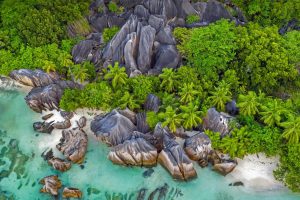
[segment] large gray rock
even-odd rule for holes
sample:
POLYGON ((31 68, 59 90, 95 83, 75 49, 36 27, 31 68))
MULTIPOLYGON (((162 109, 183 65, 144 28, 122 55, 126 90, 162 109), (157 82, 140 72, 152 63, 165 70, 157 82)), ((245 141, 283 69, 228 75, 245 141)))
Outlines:
POLYGON ((52 132, 54 128, 53 125, 53 121, 51 122, 34 122, 33 125, 33 129, 38 132, 42 133, 46 133, 51 134, 51 132, 52 132))
POLYGON ((159 110, 160 105, 160 101, 159 97, 153 94, 149 94, 147 97, 147 98, 144 104, 144 109, 147 111, 153 111, 157 113, 159 110))
POLYGON ((55 82, 59 80, 59 78, 57 74, 55 73, 45 73, 45 72, 41 70, 37 70, 22 69, 18 70, 13 70, 9 75, 11 78, 24 85, 30 86, 33 87, 39 87, 46 86, 55 82))
POLYGON ((162 28, 163 29, 165 25, 164 19, 160 17, 152 15, 149 18, 149 22, 148 20, 149 25, 155 29, 157 31, 155 32, 159 32, 162 28))
POLYGON ((128 40, 125 45, 124 50, 125 67, 131 72, 135 70, 137 70, 137 65, 136 61, 138 45, 138 41, 137 37, 136 32, 134 32, 128 35, 128 40))
POLYGON ((111 161, 116 164, 124 165, 145 166, 151 166, 156 164, 157 160, 157 151, 155 147, 153 146, 142 137, 143 133, 134 133, 135 135, 130 139, 123 142, 123 143, 113 147, 108 156, 111 161))
POLYGON ((234 19, 229 12, 228 12, 223 4, 215 0, 210 0, 206 3, 207 2, 200 2, 195 5, 195 7, 198 11, 200 14, 200 18, 201 22, 210 23, 215 22, 223 18, 224 19, 228 19, 232 20, 234 19))
POLYGON ((185 140, 184 147, 184 149, 187 154, 191 160, 198 161, 201 166, 203 167, 208 165, 208 157, 212 150, 211 144, 211 140, 209 138, 205 133, 201 132, 200 132, 190 137, 185 140))
POLYGON ((173 177, 173 178, 181 180, 187 180, 193 178, 195 178, 197 175, 192 162, 189 158, 185 153, 181 146, 174 140, 170 138, 166 137, 164 139, 164 148, 160 153, 158 157, 158 159, 159 163, 167 169, 173 177))
POLYGON ((120 0, 120 4, 124 7, 129 8, 131 8, 137 5, 142 3, 144 1, 142 0, 120 0))
POLYGON ((225 113, 220 113, 214 108, 210 108, 207 112, 207 114, 203 120, 203 128, 215 132, 219 132, 221 137, 223 137, 228 134, 231 130, 230 129, 229 123, 233 118, 232 116, 228 115, 225 113))
POLYGON ((142 133, 148 133, 150 130, 150 128, 147 122, 147 116, 145 112, 140 112, 142 113, 138 113, 136 116, 137 126, 137 131, 141 132, 142 133))
POLYGON ((172 34, 172 31, 170 26, 166 26, 166 27, 160 30, 159 31, 156 36, 155 40, 162 44, 172 45, 176 45, 176 42, 172 34))
POLYGON ((144 26, 143 28, 142 26, 139 44, 138 58, 137 59, 138 69, 143 73, 145 73, 149 71, 151 67, 152 56, 153 52, 153 45, 155 37, 156 30, 150 26, 144 26))
POLYGON ((91 129, 100 140, 111 146, 115 146, 119 144, 121 144, 125 141, 131 138, 133 131, 136 131, 136 127, 132 122, 131 120, 126 117, 122 115, 118 112, 118 111, 114 110, 112 112, 108 114, 104 117, 97 116, 91 123, 91 129))
POLYGON ((134 10, 134 14, 141 20, 148 20, 150 15, 149 11, 142 5, 137 5, 134 10))
POLYGON ((75 83, 71 81, 56 81, 58 82, 42 87, 37 87, 32 89, 25 98, 26 102, 31 109, 35 111, 40 113, 44 110, 51 110, 58 109, 59 107, 59 103, 65 89, 70 89, 81 88, 81 85, 75 83))
POLYGON ((87 150, 88 138, 87 134, 82 130, 78 129, 74 131, 70 130, 64 130, 62 133, 62 138, 60 139, 60 143, 56 146, 58 150, 62 152, 65 157, 75 163, 82 163, 84 159, 85 154, 87 150))

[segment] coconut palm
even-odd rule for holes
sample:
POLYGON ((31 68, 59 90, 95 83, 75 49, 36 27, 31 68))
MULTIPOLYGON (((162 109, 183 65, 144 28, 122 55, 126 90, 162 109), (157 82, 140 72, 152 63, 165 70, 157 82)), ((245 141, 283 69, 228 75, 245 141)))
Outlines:
POLYGON ((262 116, 261 119, 266 125, 270 126, 277 125, 279 126, 281 122, 283 115, 287 115, 289 112, 288 110, 284 108, 283 103, 282 101, 278 99, 274 99, 274 100, 268 102, 267 105, 268 106, 262 106, 262 109, 263 111, 259 113, 262 116))
POLYGON ((163 73, 159 75, 159 79, 160 78, 162 79, 161 88, 165 88, 165 89, 167 92, 171 92, 175 90, 175 87, 178 77, 172 68, 164 68, 162 71, 163 73))
POLYGON ((132 95, 128 92, 126 91, 123 96, 120 100, 121 106, 120 104, 120 108, 125 109, 126 107, 132 110, 140 108, 140 106, 136 101, 132 95))
POLYGON ((89 78, 88 69, 85 68, 80 65, 75 65, 71 68, 71 72, 73 76, 75 81, 80 81, 78 82, 82 83, 88 79, 89 78))
POLYGON ((211 92, 211 96, 207 99, 212 102, 210 103, 215 106, 216 106, 217 109, 221 111, 223 111, 225 110, 225 106, 227 102, 231 100, 231 98, 232 94, 231 94, 229 85, 224 84, 224 81, 221 81, 218 87, 215 87, 215 91, 211 92))
POLYGON ((162 113, 159 113, 159 118, 163 120, 162 125, 163 127, 168 126, 171 132, 175 132, 177 128, 181 126, 182 119, 177 115, 175 110, 170 106, 169 105, 166 109, 166 112, 162 113))
POLYGON ((66 52, 64 52, 60 54, 58 58, 60 65, 64 67, 69 67, 73 65, 74 64, 72 60, 72 56, 68 53, 66 52))
POLYGON ((113 88, 120 87, 118 86, 124 85, 126 84, 128 77, 126 73, 126 71, 124 67, 119 68, 119 63, 117 62, 115 62, 114 66, 110 65, 108 67, 109 71, 105 74, 104 79, 107 80, 111 80, 111 81, 113 88))
POLYGON ((253 116, 259 112, 259 109, 261 106, 259 98, 254 91, 249 91, 247 95, 239 95, 239 100, 237 105, 238 105, 241 114, 247 116, 253 116))
POLYGON ((198 106, 191 102, 186 106, 184 105, 180 107, 182 111, 182 113, 180 115, 183 120, 183 127, 187 129, 190 129, 197 126, 198 125, 202 122, 201 116, 202 112, 198 110, 198 106))
POLYGON ((297 144, 299 143, 300 135, 300 117, 291 116, 288 121, 281 123, 281 125, 284 129, 285 128, 283 133, 283 137, 287 139, 289 143, 293 144, 297 144))
POLYGON ((56 65, 51 61, 45 60, 43 63, 42 69, 48 73, 55 71, 56 71, 56 65))
POLYGON ((200 92, 196 90, 195 91, 194 84, 192 83, 184 83, 183 88, 182 86, 180 93, 179 91, 180 98, 180 102, 186 104, 193 101, 200 92))

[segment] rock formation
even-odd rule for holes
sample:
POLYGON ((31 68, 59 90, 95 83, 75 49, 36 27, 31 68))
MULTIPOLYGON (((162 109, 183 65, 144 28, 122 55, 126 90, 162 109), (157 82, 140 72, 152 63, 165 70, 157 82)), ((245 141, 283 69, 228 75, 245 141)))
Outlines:
POLYGON ((78 130, 73 131, 69 130, 63 130, 62 134, 62 138, 60 139, 60 143, 56 146, 58 150, 62 152, 65 157, 75 163, 82 163, 87 149, 88 139, 88 138, 87 134, 83 131, 78 129, 78 130))
POLYGON ((209 138, 205 133, 201 132, 199 133, 198 133, 193 136, 186 139, 184 145, 184 149, 187 154, 191 160, 198 161, 201 166, 204 167, 208 165, 208 157, 212 150, 211 144, 211 140, 209 138))
POLYGON ((33 88, 25 98, 26 102, 31 109, 35 111, 40 113, 44 110, 51 110, 58 109, 59 105, 59 102, 63 94, 64 90, 68 88, 71 89, 80 88, 81 86, 71 81, 58 81, 56 82, 51 84, 43 87, 37 87, 33 88))
POLYGON ((132 121, 123 115, 120 114, 117 110, 113 110, 112 112, 103 117, 99 116, 96 117, 91 123, 91 129, 100 140, 111 146, 117 146, 115 145, 121 144, 126 140, 130 139, 132 135, 133 131, 136 131, 136 127, 132 122, 132 121))
POLYGON ((207 112, 207 114, 203 120, 203 128, 206 129, 210 130, 214 132, 219 132, 221 136, 222 137, 223 137, 229 133, 230 131, 229 123, 232 118, 233 120, 233 117, 228 115, 225 113, 220 113, 214 108, 210 108, 207 112))
POLYGON ((59 78, 57 74, 55 73, 46 73, 43 71, 38 69, 36 70, 25 69, 21 69, 19 70, 13 70, 9 75, 11 78, 24 85, 30 86, 33 87, 41 87, 46 86, 55 82, 59 80, 59 78))
POLYGON ((61 188, 62 184, 60 180, 59 181, 58 176, 54 175, 50 176, 48 176, 44 178, 40 181, 40 184, 44 185, 42 189, 39 191, 43 193, 48 193, 53 196, 57 196, 58 194, 58 190, 61 188))
POLYGON ((64 172, 70 169, 71 167, 71 163, 69 162, 67 162, 59 158, 54 158, 54 157, 48 160, 48 164, 52 166, 54 169, 59 171, 64 172))
POLYGON ((76 123, 79 129, 81 129, 85 127, 87 122, 87 121, 86 117, 83 116, 81 117, 80 118, 77 122, 76 120, 76 123))
POLYGON ((67 119, 67 120, 59 122, 52 123, 54 124, 52 126, 56 129, 67 129, 71 127, 71 121, 67 119))
POLYGON ((75 188, 73 188, 65 187, 63 190, 62 196, 64 197, 62 198, 80 198, 82 197, 82 193, 79 189, 75 188))
POLYGON ((42 133, 46 133, 51 134, 51 132, 52 132, 54 128, 53 125, 53 121, 51 122, 37 122, 33 123, 33 129, 38 132, 42 133))
POLYGON ((156 164, 157 160, 157 149, 148 142, 141 136, 144 134, 136 132, 134 136, 132 138, 125 141, 123 143, 116 146, 112 148, 108 156, 111 161, 116 164, 125 165, 147 166, 151 166, 156 164))
POLYGON ((160 99, 155 95, 153 94, 149 94, 147 97, 147 98, 144 105, 144 109, 147 111, 152 111, 157 113, 159 110, 160 103, 160 99))

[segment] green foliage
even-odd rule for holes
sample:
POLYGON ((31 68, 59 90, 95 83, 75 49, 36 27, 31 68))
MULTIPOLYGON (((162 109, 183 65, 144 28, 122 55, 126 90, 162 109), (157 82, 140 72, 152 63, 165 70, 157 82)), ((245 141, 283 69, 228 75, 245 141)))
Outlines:
POLYGON ((118 106, 122 109, 129 108, 131 110, 139 109, 140 107, 140 106, 134 97, 130 93, 126 91, 120 100, 120 106, 118 106))
POLYGON ((279 35, 276 27, 269 27, 263 28, 256 24, 250 23, 245 27, 240 27, 236 28, 236 33, 238 37, 237 41, 238 47, 237 61, 234 65, 235 70, 240 76, 240 80, 252 90, 261 90, 269 93, 280 86, 292 81, 296 79, 297 72, 294 66, 289 61, 288 51, 284 47, 284 39, 279 35))
POLYGON ((43 62, 42 69, 47 72, 47 73, 56 71, 56 67, 57 68, 55 64, 51 61, 46 60, 44 61, 43 62))
POLYGON ((113 87, 114 88, 121 87, 121 86, 126 84, 128 77, 126 73, 126 69, 123 67, 119 67, 119 63, 117 62, 113 65, 115 66, 109 65, 108 68, 109 70, 107 74, 105 74, 104 79, 106 80, 110 80, 113 87))
POLYGON ((187 106, 183 105, 184 106, 180 106, 180 108, 182 112, 180 115, 180 116, 183 120, 183 127, 186 129, 190 129, 199 125, 202 121, 201 116, 202 118, 202 112, 198 110, 198 106, 190 102, 187 106))
POLYGON ((187 58, 188 54, 188 49, 186 47, 187 42, 189 41, 192 31, 192 29, 183 28, 179 27, 176 27, 173 32, 173 34, 177 42, 177 48, 181 54, 183 58, 187 58))
POLYGON ((196 22, 200 21, 200 19, 199 15, 195 14, 191 14, 193 15, 188 15, 186 19, 187 24, 192 24, 196 22))
POLYGON ((159 124, 160 118, 159 120, 158 114, 152 111, 151 112, 147 112, 146 115, 147 115, 146 119, 149 126, 149 127, 153 129, 157 124, 158 122, 159 124))
POLYGON ((108 7, 109 11, 114 13, 121 14, 124 10, 125 9, 121 6, 119 7, 114 1, 110 1, 108 5, 108 7))
POLYGON ((249 116, 253 116, 257 114, 258 113, 261 106, 261 104, 259 98, 254 91, 249 91, 247 95, 239 95, 238 107, 240 108, 240 113, 243 115, 249 116))
POLYGON ((167 126, 170 130, 171 132, 175 132, 177 128, 181 126, 182 120, 178 114, 176 114, 176 111, 170 106, 169 106, 165 109, 167 110, 163 113, 159 113, 158 116, 162 121, 162 126, 165 127, 167 126))
POLYGON ((154 76, 151 76, 142 75, 135 77, 131 78, 128 80, 128 84, 132 93, 132 94, 138 102, 143 103, 146 99, 146 97, 150 94, 155 94, 159 88, 160 82, 158 77, 154 76))
POLYGON ((162 74, 159 75, 159 79, 160 77, 162 81, 161 84, 161 88, 164 88, 166 92, 173 92, 175 89, 175 85, 177 84, 177 80, 178 76, 176 74, 173 70, 173 69, 164 68, 162 71, 162 74))
POLYGON ((300 179, 299 175, 300 167, 300 161, 299 163, 300 157, 300 153, 299 155, 300 149, 300 144, 296 144, 298 145, 289 145, 284 147, 281 155, 280 164, 279 168, 275 171, 274 172, 275 177, 280 180, 284 182, 292 191, 296 192, 300 192, 300 179))
POLYGON ((120 28, 116 26, 114 26, 110 28, 104 28, 102 35, 104 42, 107 43, 119 32, 120 28))
POLYGON ((112 90, 110 86, 105 82, 101 82, 99 83, 91 83, 86 85, 83 90, 71 90, 69 89, 64 92, 64 94, 61 99, 60 103, 60 107, 65 110, 69 111, 73 111, 77 109, 78 108, 88 108, 97 109, 105 111, 107 111, 111 109, 112 101, 112 90))
POLYGON ((71 72, 72 76, 74 79, 74 81, 79 81, 80 83, 84 83, 89 77, 88 72, 87 74, 88 70, 87 69, 83 67, 79 64, 75 65, 71 67, 71 72))
POLYGON ((296 66, 296 67, 300 67, 300 35, 299 31, 290 31, 292 32, 288 32, 284 37, 284 46, 286 50, 287 48, 288 53, 289 63, 290 63, 296 66))
POLYGON ((262 106, 262 112, 258 113, 262 116, 261 119, 265 124, 269 126, 273 126, 275 125, 280 126, 280 124, 282 120, 285 116, 288 116, 289 112, 284 106, 282 101, 278 99, 274 99, 272 100, 270 99, 267 103, 267 104, 262 106))
POLYGON ((236 39, 236 35, 234 31, 234 24, 229 22, 226 20, 221 20, 217 22, 206 27, 196 28, 192 29, 190 35, 182 37, 183 38, 187 37, 187 40, 183 39, 183 43, 179 44, 182 46, 178 50, 183 49, 185 50, 180 52, 187 58, 189 63, 203 73, 206 73, 206 75, 214 74, 226 69, 228 63, 234 59, 235 55, 235 51, 237 48, 236 39))
POLYGON ((231 100, 231 95, 232 95, 229 89, 230 89, 226 82, 222 81, 223 82, 220 82, 219 86, 215 88, 215 91, 211 92, 211 96, 207 99, 212 102, 211 103, 212 105, 217 107, 217 109, 221 111, 225 111, 225 104, 231 100))
POLYGON ((300 6, 298 0, 287 0, 289 1, 281 0, 274 1, 254 0, 233 0, 232 2, 239 6, 244 12, 245 13, 248 20, 256 22, 264 26, 275 25, 280 26, 286 23, 290 20, 294 18, 299 19, 300 6))
POLYGON ((300 117, 298 116, 293 116, 293 115, 288 119, 289 120, 282 123, 281 124, 282 127, 284 128, 283 137, 287 139, 290 144, 298 144, 300 139, 300 117))
POLYGON ((40 10, 34 9, 30 9, 32 10, 29 10, 26 16, 22 19, 18 25, 18 29, 24 39, 24 41, 32 46, 38 46, 45 45, 51 43, 58 43, 63 37, 64 32, 60 25, 59 21, 57 21, 50 11, 45 9, 40 10))
POLYGON ((184 83, 182 88, 181 89, 180 93, 179 91, 180 98, 180 102, 184 104, 186 104, 195 100, 197 95, 201 92, 197 91, 193 83, 188 84, 184 83))

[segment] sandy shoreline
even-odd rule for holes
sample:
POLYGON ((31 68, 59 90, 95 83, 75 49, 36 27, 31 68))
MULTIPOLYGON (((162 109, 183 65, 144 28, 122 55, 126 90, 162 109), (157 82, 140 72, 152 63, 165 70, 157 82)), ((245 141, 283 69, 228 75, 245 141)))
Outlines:
POLYGON ((267 191, 272 190, 283 189, 284 187, 283 183, 277 181, 273 175, 273 171, 278 167, 279 161, 279 156, 273 157, 268 157, 263 153, 256 154, 248 155, 241 159, 237 159, 238 164, 232 172, 225 177, 231 182, 236 182, 241 181, 244 185, 245 189, 255 191, 267 191))

